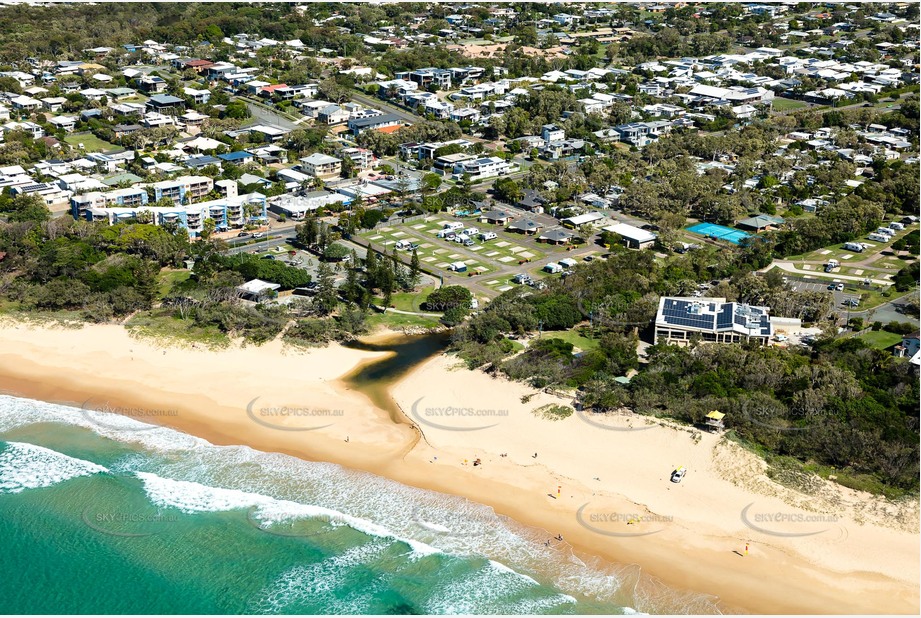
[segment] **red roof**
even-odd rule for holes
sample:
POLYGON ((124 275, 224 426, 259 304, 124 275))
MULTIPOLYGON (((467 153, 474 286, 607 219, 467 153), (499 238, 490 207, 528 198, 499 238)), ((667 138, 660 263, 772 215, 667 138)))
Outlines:
POLYGON ((261 88, 261 91, 271 93, 278 89, 287 88, 287 84, 281 83, 283 84, 276 84, 268 86, 261 88))
POLYGON ((402 128, 399 124, 394 126, 383 127, 375 129, 375 131, 387 134, 394 133, 398 131, 402 128))
POLYGON ((214 63, 208 60, 196 59, 197 60, 192 60, 186 63, 186 66, 193 67, 208 67, 213 66, 214 63))

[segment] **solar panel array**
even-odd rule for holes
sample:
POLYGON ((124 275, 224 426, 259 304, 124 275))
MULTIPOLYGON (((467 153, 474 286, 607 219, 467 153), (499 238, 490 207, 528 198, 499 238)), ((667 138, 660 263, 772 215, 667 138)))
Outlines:
POLYGON ((690 309, 694 303, 688 301, 673 299, 667 299, 663 308, 663 316, 668 324, 708 330, 714 329, 714 314, 691 313, 690 309))
POLYGON ((732 303, 718 304, 714 302, 704 302, 667 298, 663 304, 662 317, 667 324, 704 330, 715 331, 737 330, 752 335, 769 336, 771 331, 769 314, 764 309, 732 303))

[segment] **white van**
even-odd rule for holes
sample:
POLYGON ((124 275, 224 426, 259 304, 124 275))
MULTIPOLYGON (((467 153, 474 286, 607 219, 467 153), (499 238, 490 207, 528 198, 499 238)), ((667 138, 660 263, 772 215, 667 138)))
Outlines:
POLYGON ((469 240, 470 240, 470 238, 467 234, 463 233, 461 233, 456 235, 453 239, 454 242, 460 243, 462 244, 469 240))
POLYGON ((395 245, 395 249, 400 250, 409 250, 412 245, 411 241, 407 240, 398 240, 395 245))
POLYGON ((464 224, 460 222, 447 222, 443 224, 443 229, 449 231, 455 231, 460 230, 464 228, 464 224))
POLYGON ((483 242, 495 239, 498 237, 496 233, 492 232, 484 232, 486 233, 481 233, 480 232, 479 237, 483 242))

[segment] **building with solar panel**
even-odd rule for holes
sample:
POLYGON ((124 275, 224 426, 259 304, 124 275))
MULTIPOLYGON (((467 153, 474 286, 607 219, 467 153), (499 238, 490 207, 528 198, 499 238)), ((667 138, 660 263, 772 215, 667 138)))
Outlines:
POLYGON ((757 341, 765 345, 772 336, 772 326, 768 308, 733 302, 727 302, 722 298, 695 298, 661 297, 655 321, 655 344, 663 343, 686 345, 693 339, 705 342, 726 343, 739 343, 749 341, 757 341))

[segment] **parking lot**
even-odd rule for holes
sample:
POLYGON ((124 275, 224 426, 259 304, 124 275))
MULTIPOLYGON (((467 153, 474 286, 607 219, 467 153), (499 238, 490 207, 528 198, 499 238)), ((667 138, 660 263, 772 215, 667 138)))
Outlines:
POLYGON ((860 290, 863 286, 856 285, 852 282, 847 282, 834 279, 824 281, 816 279, 793 277, 787 277, 788 284, 793 291, 831 292, 835 298, 835 307, 843 307, 847 301, 859 301, 860 297, 860 290), (844 290, 828 290, 829 285, 834 285, 837 287, 843 283, 844 290))

